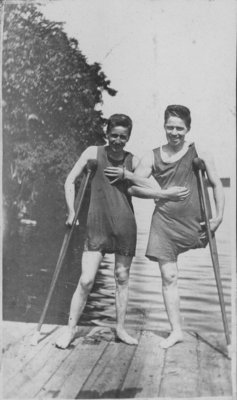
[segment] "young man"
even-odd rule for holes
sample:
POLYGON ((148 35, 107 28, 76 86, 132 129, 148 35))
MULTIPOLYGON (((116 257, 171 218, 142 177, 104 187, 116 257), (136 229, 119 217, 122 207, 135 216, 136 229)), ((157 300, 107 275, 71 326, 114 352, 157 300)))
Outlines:
MULTIPOLYGON (((153 198, 157 200, 152 219, 146 255, 150 259, 158 262, 161 272, 163 297, 171 328, 171 332, 168 338, 160 342, 161 347, 167 348, 183 340, 180 311, 180 302, 178 290, 178 267, 177 263, 178 255, 191 249, 203 247, 207 244, 206 232, 203 228, 203 222, 200 207, 197 179, 193 165, 193 160, 198 156, 204 160, 208 178, 212 186, 216 211, 215 216, 210 221, 210 228, 214 233, 222 221, 224 209, 224 195, 222 185, 217 173, 213 160, 209 153, 198 148, 194 144, 187 141, 186 137, 191 127, 191 116, 188 108, 181 105, 169 105, 165 111, 164 125, 167 141, 164 145, 153 150, 142 158, 134 174, 129 171, 125 171, 125 178, 131 180, 135 185, 128 189, 132 195, 144 198, 153 198), (152 175, 156 181, 147 179, 152 175)), ((119 176, 120 171, 112 167, 113 177, 119 176)))
POLYGON ((115 253, 116 307, 116 332, 119 339, 128 344, 132 345, 137 344, 137 340, 129 335, 125 330, 124 326, 128 297, 128 285, 130 268, 136 245, 136 224, 130 195, 128 193, 128 181, 123 180, 125 170, 133 172, 139 161, 132 154, 124 150, 125 146, 129 139, 132 128, 132 121, 128 116, 121 114, 114 114, 108 120, 107 132, 108 146, 91 146, 84 151, 66 179, 65 188, 65 194, 68 211, 68 216, 66 224, 71 225, 74 218, 75 179, 79 176, 90 159, 96 159, 98 163, 97 169, 91 183, 91 196, 88 214, 87 227, 87 233, 82 260, 82 273, 77 287, 72 298, 68 326, 56 342, 56 346, 65 349, 75 337, 77 324, 85 306, 88 295, 92 289, 97 271, 105 253, 115 253), (107 168, 119 168, 120 173, 114 178, 107 168))

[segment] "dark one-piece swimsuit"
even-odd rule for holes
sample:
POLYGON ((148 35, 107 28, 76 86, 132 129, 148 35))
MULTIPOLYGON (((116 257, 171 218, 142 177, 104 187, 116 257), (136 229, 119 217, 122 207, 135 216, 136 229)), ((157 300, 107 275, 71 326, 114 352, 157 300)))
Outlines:
POLYGON ((136 245, 136 224, 132 205, 131 198, 127 191, 129 184, 127 180, 117 181, 111 185, 110 180, 104 173, 104 169, 109 166, 125 166, 128 170, 132 171, 132 164, 133 154, 126 152, 123 160, 118 162, 108 157, 108 146, 99 146, 97 154, 98 167, 91 183, 91 196, 88 214, 86 239, 84 249, 86 251, 99 251, 103 254, 108 253, 114 253, 126 256, 134 256, 136 245))
POLYGON ((189 147, 187 152, 178 160, 171 163, 167 163, 162 160, 160 148, 153 149, 154 158, 153 175, 163 190, 173 186, 184 186, 190 190, 190 194, 184 201, 177 201, 159 200, 156 205, 152 218, 150 231, 146 255, 150 260, 172 261, 176 261, 178 254, 182 253, 190 249, 205 247, 207 242, 200 239, 201 228, 200 223, 203 219, 200 205, 197 178, 192 163, 197 154, 194 143, 192 143, 189 147))

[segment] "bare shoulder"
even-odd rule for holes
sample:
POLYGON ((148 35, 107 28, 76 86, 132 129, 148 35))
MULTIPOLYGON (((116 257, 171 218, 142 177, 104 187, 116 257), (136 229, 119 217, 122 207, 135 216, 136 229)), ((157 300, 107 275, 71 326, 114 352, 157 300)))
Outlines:
POLYGON ((90 146, 86 149, 85 149, 81 156, 86 158, 89 159, 96 159, 97 157, 97 151, 98 147, 96 146, 90 146))
POLYGON ((96 146, 90 146, 84 150, 81 154, 75 165, 75 166, 80 168, 86 165, 87 161, 93 159, 97 159, 97 151, 98 147, 96 146))
POLYGON ((154 162, 153 159, 153 151, 148 151, 150 152, 145 153, 141 159, 140 160, 136 168, 135 173, 140 176, 146 178, 150 177, 150 176, 152 172, 154 162))
POLYGON ((154 163, 154 157, 153 150, 150 150, 145 153, 144 154, 141 159, 141 163, 146 166, 152 168, 154 163))
POLYGON ((132 166, 133 170, 135 170, 139 163, 140 159, 137 157, 139 156, 133 155, 132 160, 132 166))

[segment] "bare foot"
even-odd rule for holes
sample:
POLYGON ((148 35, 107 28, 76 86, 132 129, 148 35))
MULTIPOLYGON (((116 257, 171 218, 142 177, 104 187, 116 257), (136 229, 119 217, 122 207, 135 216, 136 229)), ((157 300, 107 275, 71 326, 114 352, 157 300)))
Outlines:
POLYGON ((125 343, 131 345, 137 345, 138 343, 137 339, 136 339, 132 337, 123 329, 116 329, 116 333, 118 338, 125 343))
POLYGON ((57 340, 55 344, 55 346, 62 349, 66 349, 68 347, 75 337, 77 330, 77 328, 72 328, 66 327, 63 332, 57 340))
POLYGON ((171 347, 177 343, 182 342, 183 340, 183 336, 182 331, 172 331, 169 336, 168 338, 161 340, 160 345, 161 348, 166 349, 170 347, 171 347))

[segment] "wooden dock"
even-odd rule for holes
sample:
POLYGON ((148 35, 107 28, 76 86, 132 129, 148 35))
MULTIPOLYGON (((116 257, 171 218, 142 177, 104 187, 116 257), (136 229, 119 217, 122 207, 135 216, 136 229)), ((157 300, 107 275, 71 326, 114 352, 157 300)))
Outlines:
POLYGON ((52 325, 43 325, 41 337, 38 346, 30 346, 31 335, 35 332, 36 325, 30 323, 4 322, 3 324, 3 366, 2 370, 3 392, 3 398, 31 399, 36 398, 93 399, 98 398, 150 398, 154 397, 165 398, 185 398, 217 396, 227 398, 232 398, 231 375, 231 361, 227 358, 224 335, 206 333, 202 335, 191 332, 186 332, 184 342, 178 344, 167 350, 160 349, 159 344, 162 337, 166 337, 167 333, 153 331, 129 329, 128 331, 139 339, 139 346, 128 346, 116 340, 113 330, 101 327, 79 326, 78 335, 71 345, 69 349, 63 350, 57 349, 54 344, 56 339, 60 333, 60 326, 52 325))

